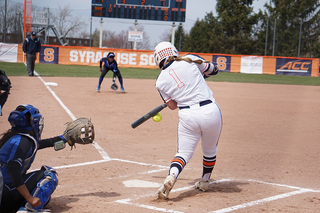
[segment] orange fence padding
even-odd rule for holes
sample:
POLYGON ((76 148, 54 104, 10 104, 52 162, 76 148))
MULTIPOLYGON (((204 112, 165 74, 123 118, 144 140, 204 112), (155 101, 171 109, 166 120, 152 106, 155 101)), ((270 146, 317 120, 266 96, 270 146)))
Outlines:
MULTIPOLYGON (((293 75, 319 77, 319 58, 303 58, 268 56, 257 56, 235 55, 208 53, 190 53, 198 55, 208 61, 212 62, 218 66, 222 72, 226 72, 260 74, 285 75, 293 75)), ((76 65, 99 66, 101 57, 106 57, 109 52, 114 52, 116 56, 115 58, 119 67, 136 68, 147 68, 156 69, 157 67, 154 60, 153 51, 149 50, 116 49, 108 48, 85 47, 79 46, 66 46, 42 45, 41 51, 38 59, 37 60, 38 63, 51 63, 69 65, 76 65)), ((17 62, 23 62, 22 44, 18 45, 17 62)), ((189 54, 186 52, 180 52, 180 55, 189 54)))

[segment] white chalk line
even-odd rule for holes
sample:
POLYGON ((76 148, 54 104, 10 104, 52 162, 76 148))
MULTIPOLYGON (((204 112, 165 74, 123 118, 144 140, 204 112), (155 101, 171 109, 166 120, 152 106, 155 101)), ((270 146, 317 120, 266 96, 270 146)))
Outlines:
MULTIPOLYGON (((159 165, 144 163, 127 160, 114 158, 112 159, 108 156, 107 152, 103 150, 103 149, 95 140, 93 144, 94 146, 100 154, 104 160, 75 164, 71 165, 67 165, 58 167, 53 167, 57 169, 62 168, 66 168, 80 166, 93 164, 97 163, 106 162, 111 160, 137 164, 147 166, 151 166, 163 168, 159 170, 147 171, 149 172, 143 172, 143 174, 146 173, 152 173, 156 172, 163 171, 163 169, 168 169, 168 167, 159 165)), ((41 81, 42 81, 45 86, 53 96, 67 113, 74 121, 76 118, 73 114, 66 106, 62 101, 50 87, 50 86, 54 84, 54 82, 50 82, 50 84, 49 84, 45 81, 43 79, 35 70, 34 73, 41 81)))
MULTIPOLYGON (((299 190, 295 191, 278 195, 246 203, 226 208, 214 211, 211 213, 220 213, 229 212, 240 209, 276 200, 288 197, 299 194, 310 192, 318 192, 319 194, 320 190, 305 189, 299 187, 291 186, 280 184, 271 183, 249 179, 247 181, 251 182, 255 182, 265 184, 280 186, 297 189, 299 190)), ((161 169, 155 170, 142 173, 148 173, 159 172, 168 168, 163 166, 162 166, 143 163, 120 159, 111 159, 105 151, 101 147, 96 141, 93 144, 104 160, 102 160, 89 162, 70 165, 54 167, 56 169, 67 168, 87 165, 105 162, 113 160, 118 161, 138 164, 140 165, 164 167, 161 169)), ((181 213, 183 212, 163 208, 130 202, 133 199, 124 199, 118 200, 113 202, 132 205, 139 207, 163 212, 168 212, 181 213)), ((61 100, 56 94, 49 86, 54 84, 51 83, 49 84, 43 80, 39 74, 35 70, 34 72, 37 77, 43 82, 46 87, 72 119, 75 120, 76 118, 68 108, 64 104, 61 100)), ((189 187, 184 187, 172 190, 172 192, 184 191, 192 188, 195 186, 187 186, 189 187)), ((224 179, 224 180, 209 182, 212 183, 216 183, 224 181, 230 181, 230 179, 224 179)), ((140 200, 143 197, 139 197, 140 200)), ((151 195, 146 195, 145 197, 151 195)))
POLYGON ((117 203, 126 204, 135 206, 143 208, 157 211, 162 212, 178 213, 182 213, 184 212, 178 211, 177 211, 169 209, 161 208, 148 205, 141 204, 135 203, 130 203, 131 199, 122 199, 124 200, 120 200, 114 201, 117 203))
MULTIPOLYGON (((103 160, 88 162, 75 164, 60 166, 54 167, 52 168, 58 169, 75 167, 82 166, 111 161, 111 160, 115 161, 119 161, 129 163, 137 164, 146 166, 150 166, 159 167, 163 169, 154 170, 145 172, 138 173, 134 173, 137 174, 147 174, 164 171, 162 170, 167 169, 169 168, 164 166, 158 165, 150 164, 120 159, 115 159, 117 158, 112 159, 108 156, 107 152, 105 152, 101 146, 95 141, 94 141, 93 145, 97 150, 100 154, 102 156, 103 160)), ((74 121, 76 118, 73 114, 66 106, 62 101, 50 87, 51 86, 56 86, 54 82, 47 83, 44 79, 35 71, 34 70, 34 74, 42 81, 45 86, 53 96, 67 113, 74 121)), ((134 175, 133 173, 132 175, 127 175, 127 177, 134 175)))
MULTIPOLYGON (((122 175, 112 178, 106 178, 109 179, 113 179, 124 178, 129 177, 134 175, 147 174, 159 172, 169 169, 169 167, 165 167, 160 165, 150 164, 143 163, 132 161, 126 160, 122 160, 115 158, 110 158, 101 160, 86 162, 82 163, 72 164, 60 166, 55 166, 52 168, 56 169, 60 169, 76 167, 90 165, 107 162, 112 161, 120 161, 128 163, 137 164, 147 166, 160 167, 161 169, 152 170, 138 173, 135 173, 127 175, 122 175)), ((32 171, 37 171, 35 170, 29 170, 32 171)))
MULTIPOLYGON (((229 207, 222 209, 209 212, 212 213, 222 213, 229 212, 240 209, 257 205, 264 203, 269 202, 299 194, 310 192, 320 193, 320 190, 316 190, 298 187, 283 184, 271 183, 257 180, 249 179, 223 179, 219 180, 210 182, 210 184, 214 184, 231 181, 243 181, 254 182, 262 184, 272 185, 276 186, 285 187, 293 189, 298 189, 295 191, 286 193, 266 198, 254 201, 241 204, 235 206, 229 207)), ((164 208, 160 208, 153 206, 146 205, 137 203, 138 202, 131 202, 134 200, 138 200, 142 198, 153 196, 155 195, 153 194, 148 194, 141 196, 137 196, 134 198, 122 199, 114 201, 115 202, 129 205, 133 205, 138 207, 150 209, 165 212, 177 212, 179 211, 169 210, 164 208)), ((188 189, 194 188, 193 184, 192 186, 183 187, 176 189, 174 189, 170 192, 172 193, 176 192, 190 190, 188 189)))
POLYGON ((310 192, 310 190, 303 190, 304 189, 296 191, 295 191, 278 195, 266 198, 259 200, 254 201, 230 207, 218 210, 210 212, 211 213, 224 213, 234 211, 240 209, 249 207, 262 204, 263 203, 274 201, 280 199, 281 199, 295 195, 304 193, 309 192, 310 192))
POLYGON ((114 160, 128 163, 132 163, 142 165, 148 166, 152 166, 157 167, 164 168, 168 169, 170 167, 164 166, 153 164, 144 163, 133 161, 121 159, 113 158, 111 159, 114 160))
MULTIPOLYGON (((56 94, 50 87, 50 84, 47 84, 39 74, 35 71, 34 70, 34 74, 42 81, 45 86, 53 96, 67 113, 73 120, 76 120, 76 118, 73 114, 66 106, 56 94)), ((108 155, 95 140, 93 144, 93 145, 97 150, 100 154, 104 160, 110 160, 110 157, 108 155)), ((25 64, 26 66, 26 63, 25 64)))
MULTIPOLYGON (((119 203, 136 206, 138 207, 145 208, 158 211, 165 212, 183 213, 183 212, 170 209, 160 208, 154 206, 142 204, 136 203, 130 201, 137 200, 147 197, 151 197, 156 196, 156 193, 150 193, 140 196, 136 196, 133 198, 122 199, 114 201, 114 202, 119 203)), ((171 193, 188 190, 195 187, 196 186, 192 185, 190 186, 184 187, 171 190, 171 193)), ((223 182, 230 181, 230 179, 221 179, 223 180, 219 180, 210 182, 210 184, 215 183, 219 183, 223 182)))

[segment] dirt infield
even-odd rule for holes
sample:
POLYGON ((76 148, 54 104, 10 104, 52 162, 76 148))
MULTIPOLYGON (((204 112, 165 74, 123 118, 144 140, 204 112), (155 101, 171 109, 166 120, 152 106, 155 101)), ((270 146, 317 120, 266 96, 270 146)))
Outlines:
POLYGON ((217 163, 212 175, 209 192, 201 192, 193 188, 194 183, 202 176, 202 154, 199 145, 191 161, 180 175, 168 200, 156 200, 157 185, 162 182, 168 173, 168 168, 176 150, 176 137, 178 118, 177 110, 164 109, 161 113, 163 117, 162 121, 157 123, 150 120, 135 129, 131 129, 131 123, 163 102, 154 86, 156 80, 144 80, 124 79, 125 93, 110 90, 111 78, 105 78, 100 93, 95 92, 98 78, 20 77, 10 77, 13 86, 8 100, 3 109, 3 115, 0 119, 0 134, 10 128, 7 119, 8 115, 17 105, 27 103, 39 108, 45 119, 45 127, 41 138, 51 137, 62 134, 66 121, 72 121, 71 117, 90 117, 95 126, 96 136, 95 145, 78 146, 73 151, 69 148, 56 152, 52 149, 39 150, 31 170, 37 169, 44 165, 55 167, 58 173, 59 184, 47 208, 54 212, 82 212, 86 213, 99 212, 256 212, 320 212, 320 171, 319 167, 320 157, 320 96, 319 87, 311 86, 267 85, 219 82, 208 82, 221 109, 223 118, 223 128, 218 147, 217 163), (55 82, 59 86, 44 86, 49 82, 55 82))

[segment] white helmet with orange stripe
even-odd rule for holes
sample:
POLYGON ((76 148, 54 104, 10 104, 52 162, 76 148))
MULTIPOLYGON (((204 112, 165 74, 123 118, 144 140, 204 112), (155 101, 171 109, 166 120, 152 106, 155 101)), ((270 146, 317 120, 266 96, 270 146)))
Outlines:
POLYGON ((179 57, 179 53, 175 46, 173 45, 169 42, 161 42, 155 47, 154 52, 154 58, 157 65, 161 70, 160 64, 163 60, 167 59, 171 56, 179 57))

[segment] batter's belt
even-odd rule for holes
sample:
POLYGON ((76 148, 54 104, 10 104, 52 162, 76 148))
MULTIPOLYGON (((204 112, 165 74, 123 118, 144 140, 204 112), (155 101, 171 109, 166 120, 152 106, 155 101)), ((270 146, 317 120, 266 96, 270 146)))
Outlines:
MULTIPOLYGON (((206 100, 199 103, 199 105, 200 107, 211 103, 213 102, 210 100, 206 100)), ((186 109, 191 107, 189 106, 183 106, 178 108, 181 110, 182 109, 186 109)))

